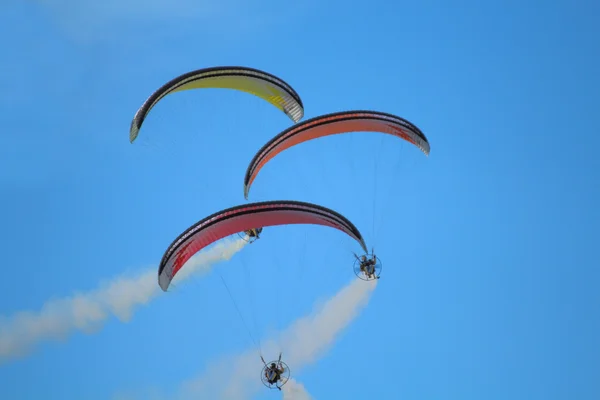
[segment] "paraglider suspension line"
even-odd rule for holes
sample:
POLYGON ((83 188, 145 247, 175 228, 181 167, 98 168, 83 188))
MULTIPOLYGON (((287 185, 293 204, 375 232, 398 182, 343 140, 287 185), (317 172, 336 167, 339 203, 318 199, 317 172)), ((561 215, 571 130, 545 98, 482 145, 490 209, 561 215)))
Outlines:
POLYGON ((226 282, 221 274, 219 272, 219 275, 231 299, 243 323, 249 335, 255 346, 259 347, 250 330, 232 294, 226 282))
MULTIPOLYGON (((249 288, 250 294, 250 305, 252 312, 252 316, 254 329, 254 333, 258 331, 258 326, 255 315, 254 310, 255 310, 254 305, 255 304, 254 297, 254 284, 248 284, 248 281, 253 281, 253 275, 248 272, 248 268, 242 253, 242 262, 244 271, 244 275, 248 285, 252 287, 249 288)), ((258 341, 259 349, 261 346, 260 339, 259 337, 258 341)))
MULTIPOLYGON (((372 214, 372 232, 373 242, 375 242, 375 234, 376 204, 377 191, 378 181, 378 173, 377 175, 378 167, 378 163, 379 157, 375 157, 374 176, 374 181, 373 198, 372 209, 373 207, 372 214)), ((379 155, 381 152, 380 150, 379 155)))

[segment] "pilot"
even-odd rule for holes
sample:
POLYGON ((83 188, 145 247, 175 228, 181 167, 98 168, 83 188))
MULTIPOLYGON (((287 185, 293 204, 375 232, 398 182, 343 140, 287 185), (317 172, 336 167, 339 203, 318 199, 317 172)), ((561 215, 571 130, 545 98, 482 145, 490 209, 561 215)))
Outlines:
POLYGON ((368 259, 365 255, 362 255, 360 261, 360 269, 366 274, 367 274, 369 278, 372 278, 375 272, 376 259, 374 255, 368 259))
POLYGON ((280 379, 281 381, 281 376, 284 372, 283 368, 281 368, 277 367, 276 363, 271 363, 267 368, 265 372, 265 377, 267 378, 267 382, 271 385, 272 385, 276 384, 280 379))

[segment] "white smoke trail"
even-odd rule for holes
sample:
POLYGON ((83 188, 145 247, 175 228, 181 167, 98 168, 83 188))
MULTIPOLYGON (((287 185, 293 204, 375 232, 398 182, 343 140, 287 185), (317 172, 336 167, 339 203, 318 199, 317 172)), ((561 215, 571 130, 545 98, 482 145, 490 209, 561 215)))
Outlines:
MULTIPOLYGON (((59 340, 65 338, 72 332, 77 330, 90 333, 99 328, 110 315, 115 315, 120 321, 127 322, 132 316, 133 312, 137 306, 144 305, 161 293, 157 280, 157 270, 153 268, 133 277, 119 277, 92 291, 76 294, 70 297, 50 300, 43 305, 39 312, 21 311, 10 317, 0 316, 0 363, 28 354, 37 343, 49 339, 59 340)), ((238 240, 221 242, 209 249, 194 256, 176 276, 173 282, 184 280, 193 274, 207 272, 213 263, 228 260, 245 246, 246 241, 239 239, 238 240)))
MULTIPOLYGON (((311 314, 299 319, 280 335, 279 343, 284 351, 282 361, 286 362, 294 374, 298 373, 301 369, 313 363, 326 352, 338 336, 352 321, 367 303, 378 281, 367 282, 357 279, 340 291, 311 314)), ((203 375, 184 384, 180 396, 181 400, 204 398, 219 400, 243 400, 252 398, 262 387, 259 372, 263 366, 256 349, 231 358, 227 358, 210 366, 203 375)), ((290 380, 291 387, 284 386, 286 399, 304 400, 311 398, 302 385, 290 380)), ((275 358, 279 353, 279 347, 276 341, 269 341, 261 346, 265 356, 275 358)))
POLYGON ((289 380, 282 389, 283 395, 283 400, 314 400, 307 391, 304 386, 293 379, 290 378, 289 380))

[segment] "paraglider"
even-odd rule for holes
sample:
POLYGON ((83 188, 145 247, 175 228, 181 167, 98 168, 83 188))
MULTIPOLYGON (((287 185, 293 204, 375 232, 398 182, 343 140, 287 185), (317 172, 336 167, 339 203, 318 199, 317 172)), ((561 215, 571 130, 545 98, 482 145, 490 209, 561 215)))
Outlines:
POLYGON ((347 218, 335 211, 319 205, 297 201, 280 200, 245 204, 233 207, 220 211, 201 220, 186 230, 167 248, 159 265, 158 274, 159 285, 163 291, 166 291, 175 275, 194 254, 213 243, 232 234, 250 230, 257 226, 271 226, 297 224, 310 224, 328 226, 340 230, 355 240, 366 253, 367 248, 361 233, 347 218))
POLYGON ((275 389, 276 388, 280 390, 289 380, 290 370, 286 363, 281 360, 281 352, 277 361, 273 361, 266 363, 263 357, 260 357, 264 365, 264 366, 261 372, 261 379, 264 385, 271 389, 275 389))
POLYGON ((247 200, 251 185, 264 165, 281 152, 295 145, 314 139, 336 134, 362 131, 386 133, 405 140, 417 147, 427 155, 430 151, 430 146, 426 137, 415 125, 400 117, 390 114, 374 111, 360 111, 348 111, 329 114, 316 117, 290 127, 274 137, 259 150, 248 165, 244 180, 244 196, 247 200))
POLYGON ((159 101, 169 94, 186 90, 206 88, 222 88, 238 90, 260 97, 285 113, 295 123, 301 120, 304 114, 304 107, 301 99, 295 90, 287 83, 281 79, 267 72, 252 68, 236 66, 223 66, 196 70, 186 73, 171 80, 152 93, 138 110, 131 123, 129 137, 131 143, 135 142, 144 121, 151 110, 159 101))

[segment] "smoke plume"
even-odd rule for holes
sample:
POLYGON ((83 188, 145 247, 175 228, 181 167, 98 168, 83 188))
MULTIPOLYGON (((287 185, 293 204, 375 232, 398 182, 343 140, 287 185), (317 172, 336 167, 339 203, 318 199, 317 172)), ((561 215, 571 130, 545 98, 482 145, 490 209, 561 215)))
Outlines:
MULTIPOLYGON (((279 356, 279 350, 283 351, 282 361, 287 363, 292 373, 296 375, 304 368, 316 362, 334 343, 339 334, 349 325, 367 303, 376 286, 376 280, 368 282, 356 279, 307 316, 300 318, 280 334, 278 341, 263 342, 261 348, 267 362, 279 356)), ((256 349, 237 356, 225 358, 212 364, 203 375, 184 384, 179 399, 186 400, 205 398, 220 400, 242 400, 251 399, 259 390, 264 389, 259 378, 259 372, 263 366, 256 349)), ((306 400, 311 398, 301 384, 291 380, 283 387, 285 399, 306 400)))
POLYGON ((283 392, 283 400, 314 400, 309 394, 303 385, 294 380, 290 378, 282 390, 283 392))
MULTIPOLYGON (((101 285, 93 291, 76 293, 70 297, 48 300, 39 311, 21 311, 9 317, 0 316, 0 363, 28 354, 36 344, 44 340, 59 340, 64 339, 75 330, 90 333, 100 329, 109 316, 113 315, 123 322, 129 321, 137 307, 148 303, 162 292, 157 284, 157 269, 155 267, 133 277, 120 277, 101 285)), ((172 282, 182 281, 194 274, 209 271, 212 264, 229 259, 244 247, 246 241, 239 239, 235 241, 226 241, 219 243, 211 248, 192 257, 172 282)))

